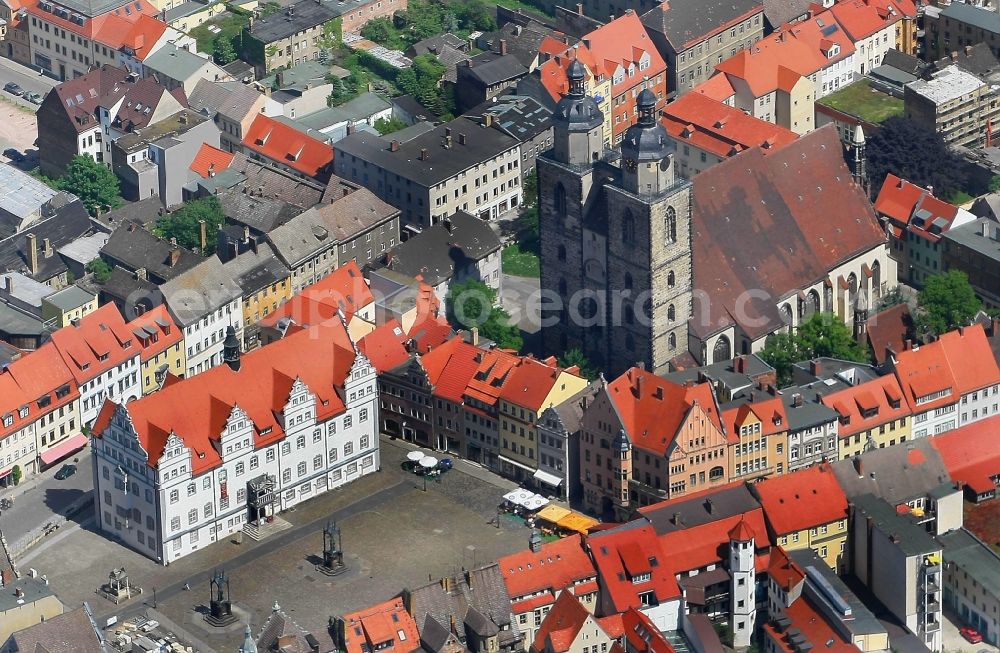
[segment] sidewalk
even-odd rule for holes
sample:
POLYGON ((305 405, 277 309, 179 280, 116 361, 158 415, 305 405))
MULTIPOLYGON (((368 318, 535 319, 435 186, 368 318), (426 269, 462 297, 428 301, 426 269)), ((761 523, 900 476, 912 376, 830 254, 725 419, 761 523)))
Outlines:
POLYGON ((407 451, 414 450, 422 450, 439 457, 444 456, 452 458, 454 465, 453 469, 499 488, 506 492, 519 487, 517 483, 502 477, 481 466, 470 462, 455 455, 435 451, 429 448, 399 439, 392 439, 388 436, 382 434, 379 446, 390 446, 407 451))
POLYGON ((56 472, 65 464, 75 464, 77 468, 77 474, 91 474, 90 455, 89 445, 83 449, 50 468, 32 475, 22 480, 18 485, 0 489, 0 498, 9 498, 13 500, 28 491, 35 488, 44 483, 52 480, 56 472), (75 458, 80 460, 77 462, 73 462, 75 458))

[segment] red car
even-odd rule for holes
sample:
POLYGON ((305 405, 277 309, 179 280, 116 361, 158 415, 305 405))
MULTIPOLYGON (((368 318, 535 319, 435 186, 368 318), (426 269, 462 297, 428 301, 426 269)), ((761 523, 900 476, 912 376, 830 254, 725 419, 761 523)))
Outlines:
POLYGON ((975 629, 970 627, 961 627, 960 632, 961 636, 969 642, 977 645, 983 641, 982 635, 975 629))

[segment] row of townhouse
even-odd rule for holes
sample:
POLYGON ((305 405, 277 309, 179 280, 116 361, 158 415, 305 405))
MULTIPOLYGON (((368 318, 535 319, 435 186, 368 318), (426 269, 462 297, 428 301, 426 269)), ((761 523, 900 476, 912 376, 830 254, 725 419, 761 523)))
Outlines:
POLYGON ((246 527, 261 528, 272 516, 303 501, 379 469, 378 428, 379 420, 375 370, 364 356, 357 353, 343 324, 336 321, 294 334, 242 356, 234 328, 229 327, 225 344, 225 363, 195 377, 177 381, 151 395, 129 403, 106 402, 94 427, 93 466, 96 524, 103 533, 165 565, 246 527))
POLYGON ((18 467, 22 476, 28 476, 78 451, 88 444, 87 429, 93 424, 105 400, 128 402, 158 388, 168 372, 182 374, 183 349, 180 344, 181 331, 163 307, 127 324, 113 304, 108 304, 52 333, 50 341, 6 366, 0 376, 0 414, 3 418, 0 433, 0 485, 13 483, 13 468, 18 467))
POLYGON ((692 90, 745 111, 749 114, 801 134, 814 130, 814 102, 878 67, 887 50, 908 46, 917 11, 911 0, 850 0, 835 3, 804 20, 782 26, 772 34, 715 65, 716 74, 692 90))

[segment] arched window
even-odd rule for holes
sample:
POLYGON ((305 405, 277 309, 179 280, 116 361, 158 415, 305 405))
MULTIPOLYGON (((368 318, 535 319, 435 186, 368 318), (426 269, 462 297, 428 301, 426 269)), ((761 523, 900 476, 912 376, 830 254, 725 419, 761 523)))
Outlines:
POLYGON ((877 298, 881 296, 881 283, 880 264, 878 259, 871 264, 873 297, 877 298))
POLYGON ((632 289, 633 285, 633 279, 630 273, 626 273, 624 277, 624 285, 626 289, 632 289))
POLYGON ((631 210, 626 209, 622 219, 622 230, 621 235, 623 243, 632 244, 635 242, 635 220, 631 210))
POLYGON ((565 188, 561 182, 557 182, 554 192, 554 209, 560 217, 565 218, 566 216, 566 193, 565 188))
POLYGON ((725 472, 724 468, 721 466, 717 466, 710 469, 709 475, 709 479, 713 481, 721 479, 724 476, 725 472))
POLYGON ((673 322, 676 318, 675 306, 672 304, 668 306, 667 316, 669 321, 673 322))
POLYGON ((713 352, 712 363, 720 362, 731 358, 731 345, 727 336, 721 335, 717 340, 713 348, 713 352))
POLYGON ((558 284, 558 291, 561 296, 564 296, 568 294, 567 289, 567 283, 564 278, 560 278, 558 284))
POLYGON ((567 253, 565 245, 560 244, 558 247, 558 253, 557 251, 558 260, 565 262, 567 257, 567 253))
POLYGON ((671 288, 675 286, 675 274, 672 270, 668 272, 667 283, 668 287, 671 288))
POLYGON ((809 292, 807 299, 806 312, 805 317, 809 317, 814 314, 820 311, 820 300, 819 293, 814 289, 809 292))
POLYGON ((668 336, 668 345, 671 350, 676 349, 677 343, 676 334, 670 333, 668 336))
POLYGON ((677 235, 676 222, 676 210, 672 207, 667 207, 665 222, 665 235, 667 243, 672 243, 676 242, 677 235))
POLYGON ((781 305, 780 309, 780 313, 782 321, 786 326, 791 326, 793 322, 793 318, 791 306, 787 303, 781 305))
POLYGON ((822 310, 833 312, 833 291, 832 286, 824 286, 824 309, 822 310))

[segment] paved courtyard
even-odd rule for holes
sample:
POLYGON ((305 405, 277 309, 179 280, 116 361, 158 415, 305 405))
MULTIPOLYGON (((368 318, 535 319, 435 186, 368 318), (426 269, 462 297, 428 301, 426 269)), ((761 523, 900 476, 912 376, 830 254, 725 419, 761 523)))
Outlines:
POLYGON ((47 576, 63 602, 72 608, 88 600, 101 624, 111 615, 127 616, 151 609, 156 588, 156 611, 151 616, 171 623, 180 639, 201 643, 219 652, 235 650, 241 640, 242 626, 220 632, 206 625, 200 614, 209 597, 208 584, 213 569, 222 567, 230 577, 232 595, 238 614, 247 616, 256 631, 276 603, 300 625, 317 634, 325 633, 329 617, 369 605, 446 574, 493 560, 527 546, 528 531, 518 523, 503 518, 500 528, 495 525, 496 505, 510 484, 479 469, 467 474, 459 464, 438 483, 429 483, 425 494, 421 479, 399 469, 408 449, 384 438, 382 444, 382 471, 332 493, 317 498, 282 516, 294 526, 259 543, 244 539, 244 543, 219 542, 165 568, 95 533, 89 520, 46 541, 21 561, 22 570, 33 568, 47 576), (322 548, 322 528, 332 515, 341 527, 348 571, 332 579, 314 570, 322 548), (117 608, 94 593, 111 569, 124 564, 134 582, 143 587, 143 596, 117 608))

